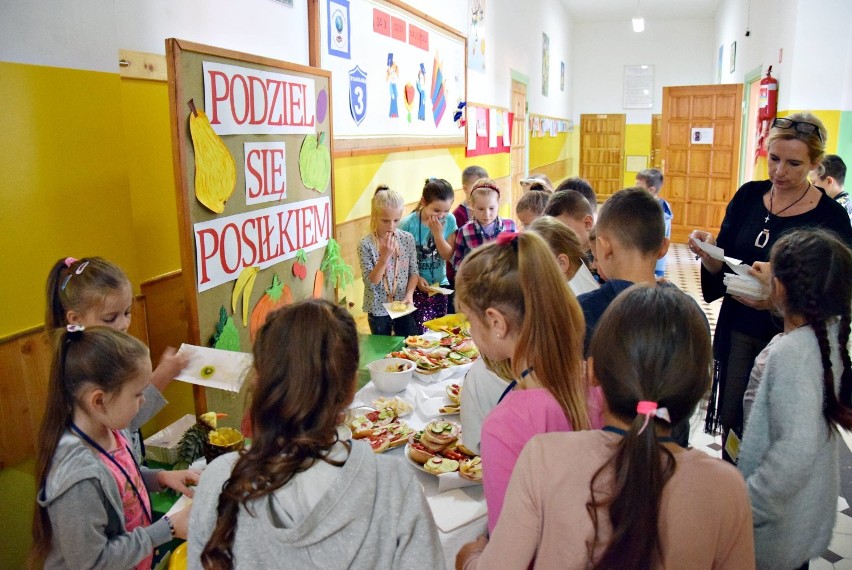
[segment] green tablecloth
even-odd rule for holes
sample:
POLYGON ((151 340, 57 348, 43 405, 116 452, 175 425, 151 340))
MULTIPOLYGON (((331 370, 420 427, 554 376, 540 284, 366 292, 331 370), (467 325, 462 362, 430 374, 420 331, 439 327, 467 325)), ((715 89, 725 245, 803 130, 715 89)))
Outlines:
POLYGON ((372 335, 359 335, 359 339, 360 357, 358 375, 358 384, 357 389, 359 390, 370 381, 370 374, 366 367, 370 363, 385 357, 388 353, 399 350, 404 345, 404 337, 394 336, 372 335))

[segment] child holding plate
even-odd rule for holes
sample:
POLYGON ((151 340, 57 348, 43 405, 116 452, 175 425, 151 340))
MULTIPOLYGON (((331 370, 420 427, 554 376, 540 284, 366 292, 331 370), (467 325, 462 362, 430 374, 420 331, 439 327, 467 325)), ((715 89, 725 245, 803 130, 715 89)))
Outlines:
POLYGON ((384 185, 377 188, 372 200, 370 233, 361 240, 359 247, 359 256, 364 286, 364 300, 363 311, 367 313, 371 333, 377 335, 411 336, 419 334, 421 330, 412 309, 414 305, 413 294, 418 281, 417 257, 413 235, 399 228, 404 204, 403 196, 384 185), (393 320, 386 307, 386 303, 395 312, 411 311, 393 320))
POLYGON ((400 228, 412 234, 415 242, 419 275, 413 299, 417 310, 417 319, 422 328, 422 322, 442 317, 447 314, 447 295, 434 292, 433 287, 449 287, 445 263, 453 258, 457 226, 454 216, 449 215, 454 197, 454 192, 451 186, 445 179, 430 178, 425 182, 419 206, 401 222, 400 228))

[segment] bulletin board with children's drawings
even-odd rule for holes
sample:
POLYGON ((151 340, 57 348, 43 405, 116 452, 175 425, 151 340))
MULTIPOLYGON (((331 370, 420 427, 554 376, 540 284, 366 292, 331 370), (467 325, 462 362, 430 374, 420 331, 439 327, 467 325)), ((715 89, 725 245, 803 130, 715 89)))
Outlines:
POLYGON ((332 72, 335 145, 337 150, 427 146, 442 147, 465 144, 464 129, 456 119, 459 103, 466 101, 466 41, 463 36, 397 0, 319 0, 319 14, 321 67, 332 72))
MULTIPOLYGON (((239 352, 251 352, 254 337, 268 314, 278 307, 307 298, 335 299, 335 287, 347 281, 347 266, 342 265, 334 237, 331 81, 329 72, 284 62, 171 39, 166 41, 182 266, 191 343, 239 352)), ((196 409, 200 414, 209 403, 212 410, 241 416, 243 396, 221 397, 220 390, 196 391, 196 409)))

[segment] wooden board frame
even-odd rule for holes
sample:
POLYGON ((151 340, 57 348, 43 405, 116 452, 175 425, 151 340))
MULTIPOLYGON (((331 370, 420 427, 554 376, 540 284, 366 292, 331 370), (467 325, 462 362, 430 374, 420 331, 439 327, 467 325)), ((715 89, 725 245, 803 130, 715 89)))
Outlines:
MULTIPOLYGON (((331 104, 333 100, 331 73, 324 70, 265 57, 208 46, 172 38, 166 40, 166 53, 168 68, 169 105, 172 124, 173 165, 176 184, 179 237, 184 288, 186 295, 189 342, 200 345, 206 345, 209 331, 203 331, 199 319, 199 294, 196 281, 196 259, 192 212, 199 207, 196 202, 194 188, 194 173, 190 176, 190 170, 194 165, 194 154, 187 124, 189 113, 186 103, 188 88, 177 77, 189 54, 221 60, 232 60, 227 63, 257 68, 262 71, 289 72, 315 77, 325 82, 328 95, 327 126, 322 129, 328 133, 327 146, 332 157, 334 156, 333 137, 333 112, 331 104)), ((312 197, 328 197, 330 201, 329 237, 335 236, 334 171, 332 162, 328 194, 324 192, 312 197)), ((207 398, 203 388, 193 385, 193 395, 197 414, 207 411, 207 398)), ((243 190, 240 185, 242 162, 235 157, 237 168, 237 184, 231 199, 236 199, 243 190)), ((262 295, 269 283, 260 280, 266 270, 262 270, 258 277, 254 291, 262 295)), ((336 291, 330 283, 326 282, 323 296, 336 298, 336 291)), ((325 248, 309 253, 309 260, 318 269, 319 264, 314 258, 316 253, 322 258, 325 248)), ((243 329, 239 316, 234 314, 234 321, 243 336, 243 329)), ((280 274, 285 260, 267 269, 276 270, 280 274)), ((203 91, 203 84, 193 91, 203 91)), ((252 209, 259 210, 264 205, 257 205, 252 209)), ((241 349, 251 351, 244 343, 241 349)), ((232 215, 227 210, 222 216, 232 215)), ((285 273, 281 280, 287 282, 285 273)))
MULTIPOLYGON (((449 138, 436 143, 431 137, 371 137, 339 139, 335 141, 334 157, 347 157, 431 149, 446 149, 466 146, 465 130, 461 129, 459 137, 449 138)), ((459 40, 464 44, 464 62, 465 86, 464 101, 467 101, 467 71, 468 59, 467 38, 463 34, 441 21, 430 16, 424 12, 399 0, 374 0, 405 12, 411 17, 426 23, 459 40)), ((320 3, 326 0, 308 0, 309 46, 309 61, 312 66, 322 67, 322 33, 320 28, 323 24, 320 17, 320 3)), ((447 112, 451 114, 456 110, 448 108, 447 112)))

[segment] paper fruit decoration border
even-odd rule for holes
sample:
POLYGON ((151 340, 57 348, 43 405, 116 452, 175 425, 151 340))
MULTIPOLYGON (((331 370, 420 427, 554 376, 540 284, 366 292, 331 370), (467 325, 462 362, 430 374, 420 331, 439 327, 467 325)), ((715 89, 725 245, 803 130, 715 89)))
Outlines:
POLYGON ((321 131, 318 136, 307 135, 301 145, 299 156, 299 164, 301 180, 305 187, 315 190, 321 193, 325 192, 329 184, 331 175, 331 159, 329 147, 323 144, 326 133, 321 131))
POLYGON ((253 343, 257 333, 266 321, 267 318, 270 313, 293 302, 293 297, 291 289, 286 284, 282 284, 277 274, 273 274, 272 283, 258 302, 252 312, 250 324, 250 338, 253 343))

